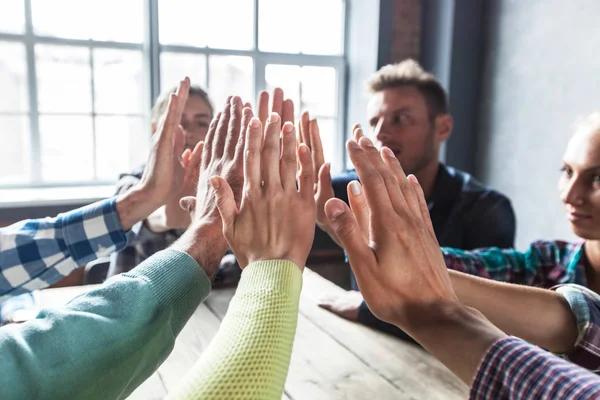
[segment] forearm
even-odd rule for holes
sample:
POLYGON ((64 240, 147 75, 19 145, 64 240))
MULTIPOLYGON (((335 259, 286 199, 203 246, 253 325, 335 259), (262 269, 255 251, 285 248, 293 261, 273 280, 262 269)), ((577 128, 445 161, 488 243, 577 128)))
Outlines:
POLYGON ((204 221, 200 220, 192 223, 192 224, 181 237, 178 241, 173 244, 171 248, 182 251, 190 255, 203 268, 209 279, 213 278, 218 269, 220 261, 225 254, 229 246, 222 233, 221 220, 216 220, 204 221))
POLYGON ((553 291, 549 290, 504 283, 462 274, 454 271, 449 271, 454 290, 460 301, 467 306, 475 308, 494 324, 506 333, 523 339, 555 353, 566 353, 573 350, 578 333, 575 317, 568 303, 562 295, 553 291))
POLYGON ((0 229, 0 298, 11 296, 46 287, 58 281, 76 269, 100 257, 107 256, 125 246, 127 238, 119 218, 116 198, 111 198, 50 218, 28 220, 0 229))
POLYGON ((458 304, 453 305, 433 305, 410 309, 402 320, 410 322, 397 325, 406 332, 468 385, 470 385, 484 356, 493 343, 507 335, 492 324, 477 310, 458 304))
POLYGON ((133 227, 137 222, 145 220, 149 216, 162 205, 153 200, 154 196, 150 191, 140 187, 135 187, 125 193, 118 196, 116 202, 117 211, 123 230, 127 231, 133 227))
POLYGON ((170 394, 170 399, 239 399, 243 398, 280 399, 282 394, 288 369, 297 322, 299 297, 302 281, 302 273, 296 265, 287 261, 268 261, 251 264, 245 268, 235 296, 232 300, 218 333, 198 362, 186 376, 176 391, 170 394))
POLYGON ((176 337, 199 304, 210 292, 210 283, 203 271, 190 256, 177 251, 165 250, 150 258, 129 273, 117 276, 107 281, 102 287, 75 299, 62 309, 43 310, 36 319, 23 324, 3 328, 0 332, 0 350, 3 361, 0 366, 0 391, 3 398, 37 398, 41 399, 68 398, 124 398, 155 371, 171 352, 176 337))

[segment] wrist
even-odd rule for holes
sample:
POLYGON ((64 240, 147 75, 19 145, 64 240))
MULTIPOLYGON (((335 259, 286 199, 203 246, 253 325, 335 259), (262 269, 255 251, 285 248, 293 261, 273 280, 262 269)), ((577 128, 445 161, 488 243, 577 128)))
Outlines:
POLYGON ((128 231, 130 229, 138 222, 144 220, 163 204, 158 204, 154 199, 154 196, 146 189, 139 187, 134 187, 134 188, 125 193, 118 196, 116 202, 117 213, 122 227, 124 231, 128 231))
POLYGON ((477 311, 458 302, 441 301, 436 303, 405 307, 397 312, 392 323, 397 326, 408 332, 413 332, 428 331, 437 326, 447 324, 453 324, 458 321, 462 321, 473 316, 477 311))
POLYGON ((221 260, 228 248, 228 244, 224 238, 222 233, 222 229, 220 224, 209 223, 205 221, 197 221, 191 225, 177 242, 173 244, 173 248, 187 253, 196 261, 211 280, 217 272, 221 260))

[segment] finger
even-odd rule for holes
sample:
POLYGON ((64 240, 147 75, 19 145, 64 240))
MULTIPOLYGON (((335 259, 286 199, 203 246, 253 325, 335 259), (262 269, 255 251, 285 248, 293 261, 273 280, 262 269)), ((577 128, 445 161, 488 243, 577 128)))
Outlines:
POLYGON ((291 122, 293 123, 294 119, 294 104, 292 100, 291 99, 287 99, 283 101, 281 119, 282 117, 282 123, 291 122))
POLYGON ((231 105, 230 105, 232 96, 229 96, 226 103, 223 108, 216 130, 215 135, 213 142, 212 149, 212 157, 216 159, 221 159, 224 153, 225 144, 227 136, 228 128, 231 112, 231 105))
POLYGON ((408 176, 408 180, 412 187, 415 192, 417 198, 419 202, 420 212, 422 218, 432 238, 437 240, 431 219, 428 206, 425 198, 423 190, 416 177, 412 174, 408 176))
POLYGON ((325 212, 331 226, 346 252, 352 269, 360 283, 365 276, 370 274, 366 271, 373 265, 374 255, 370 247, 366 244, 357 221, 349 207, 341 199, 333 198, 328 201, 325 205, 325 212))
POLYGON ((185 144, 185 139, 183 129, 181 125, 177 124, 174 128, 173 143, 174 155, 176 156, 176 160, 181 163, 181 157, 184 150, 185 144))
POLYGON ((179 99, 178 109, 177 111, 180 119, 182 114, 189 95, 189 91, 191 83, 189 78, 185 77, 179 84, 177 89, 176 94, 179 99))
POLYGON ((186 165, 186 175, 190 175, 190 179, 193 179, 197 185, 199 177, 200 168, 202 157, 203 152, 204 142, 199 142, 189 154, 188 161, 186 165))
POLYGON ((281 181, 279 168, 280 148, 280 119, 279 115, 272 112, 267 121, 267 127, 266 125, 261 157, 262 161, 262 177, 266 185, 276 187, 281 187, 281 181))
POLYGON ((408 181, 406 176, 399 161, 391 150, 390 148, 383 147, 381 153, 383 160, 397 180, 399 187, 403 194, 406 202, 413 214, 417 216, 421 213, 420 205, 416 193, 408 181))
POLYGON ((249 124, 253 117, 252 109, 245 107, 242 111, 242 117, 240 129, 240 133, 238 137, 238 141, 235 150, 234 163, 243 163, 243 155, 245 146, 246 138, 246 134, 249 124))
POLYGON ((301 196, 304 200, 314 202, 314 175, 312 161, 309 148, 305 144, 301 144, 298 149, 298 155, 300 167, 300 175, 298 179, 298 185, 301 196))
POLYGON ((192 151, 189 149, 185 149, 181 157, 181 165, 185 168, 188 166, 190 157, 191 157, 192 151))
POLYGON ((266 126, 266 122, 268 118, 269 114, 269 93, 265 91, 261 91, 259 95, 258 102, 258 117, 263 127, 266 126))
POLYGON ((314 168, 315 172, 318 172, 324 163, 324 153, 318 123, 316 119, 314 119, 309 121, 309 129, 311 156, 312 154, 314 168))
POLYGON ((357 123, 353 125, 352 131, 352 135, 354 139, 357 143, 359 142, 360 138, 364 136, 364 134, 363 132, 360 124, 357 123))
POLYGON ((350 207, 356 219, 364 238, 368 241, 369 237, 369 208, 360 183, 355 180, 349 183, 347 188, 350 207))
POLYGON ((372 137, 377 137, 380 133, 383 126, 384 118, 385 117, 380 117, 372 133, 372 137))
POLYGON ((232 189, 224 178, 217 176, 210 177, 211 184, 215 192, 217 206, 222 220, 223 234, 228 238, 232 238, 235 220, 238 210, 232 189))
POLYGON ((301 129, 300 135, 301 143, 304 143, 311 148, 310 138, 309 134, 310 128, 310 118, 309 113, 310 112, 306 111, 302 113, 299 124, 301 129))
POLYGON ((195 211, 196 201, 196 197, 194 196, 185 196, 180 199, 179 204, 181 208, 191 214, 195 211))
POLYGON ((165 113, 163 113, 159 122, 159 127, 157 130, 158 134, 157 139, 159 141, 164 140, 172 145, 174 138, 174 131, 179 122, 177 114, 178 104, 178 98, 175 93, 170 93, 169 99, 165 113))
POLYGON ((230 116, 228 130, 226 139, 225 144, 225 148, 224 155, 229 159, 233 159, 235 155, 236 148, 240 134, 242 115, 242 102, 240 97, 235 96, 231 99, 230 108, 230 116))
POLYGON ((330 164, 328 163, 322 166, 319 171, 318 175, 317 186, 318 186, 316 196, 318 207, 323 208, 327 200, 328 200, 334 196, 331 177, 330 168, 330 164))
POLYGON ((252 110, 252 106, 250 102, 245 102, 244 104, 244 108, 248 108, 252 110))
POLYGON ((259 119, 255 117, 250 122, 246 134, 246 139, 244 153, 244 180, 246 188, 256 190, 261 188, 262 177, 261 176, 261 151, 263 139, 262 125, 259 119))
MULTIPOLYGON (((272 102, 271 113, 276 113, 280 116, 282 115, 283 111, 283 107, 284 93, 282 89, 278 87, 274 89, 272 102)), ((280 124, 279 129, 282 128, 280 124)))
POLYGON ((280 165, 281 183, 284 189, 291 190, 296 190, 296 172, 297 168, 295 132, 294 125, 290 122, 286 122, 282 129, 282 139, 281 141, 282 145, 280 165))
MULTIPOLYGON (((386 187, 388 197, 391 201, 395 211, 398 213, 407 210, 407 202, 397 180, 389 168, 384 162, 380 153, 375 147, 370 139, 366 137, 362 137, 359 143, 360 147, 364 150, 372 165, 383 179, 386 187)), ((360 182, 364 182, 362 178, 360 182)), ((406 181, 402 183, 407 183, 406 181)))
POLYGON ((209 130, 205 139, 205 144, 203 148, 202 163, 202 168, 205 169, 212 160, 212 149, 215 138, 216 132, 217 127, 221 116, 221 112, 218 112, 212 120, 209 126, 209 130))
POLYGON ((371 163, 369 158, 364 150, 353 140, 349 140, 347 144, 347 151, 354 166, 361 182, 370 210, 378 213, 382 218, 395 212, 388 194, 385 182, 383 178, 371 163))

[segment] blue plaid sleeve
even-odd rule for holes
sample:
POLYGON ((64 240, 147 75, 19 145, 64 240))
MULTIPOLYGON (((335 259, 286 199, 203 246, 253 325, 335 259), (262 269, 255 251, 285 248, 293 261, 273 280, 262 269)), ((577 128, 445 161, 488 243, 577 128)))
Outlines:
POLYGON ((0 302, 3 298, 28 292, 46 287, 60 280, 74 270, 99 257, 103 257, 124 247, 127 242, 127 236, 120 223, 116 208, 116 198, 111 198, 50 218, 23 221, 7 227, 0 229, 0 302))

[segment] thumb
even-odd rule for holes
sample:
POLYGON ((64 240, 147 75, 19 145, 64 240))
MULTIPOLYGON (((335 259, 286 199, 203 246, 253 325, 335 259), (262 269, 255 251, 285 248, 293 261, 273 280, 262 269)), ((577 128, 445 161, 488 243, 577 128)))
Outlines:
POLYGON ((226 238, 230 235, 232 229, 235 222, 235 218, 238 212, 233 192, 227 181, 221 177, 217 176, 214 176, 209 180, 215 192, 217 202, 217 206, 223 223, 223 232, 226 238))
POLYGON ((353 260, 359 263, 370 260, 373 254, 371 250, 364 238, 363 233, 354 215, 347 205, 340 199, 334 198, 327 201, 325 205, 325 212, 330 225, 339 239, 350 260, 352 266, 353 260))
POLYGON ((196 197, 194 196, 185 196, 180 199, 179 204, 181 208, 191 214, 195 212, 196 202, 196 197))
POLYGON ((332 181, 330 170, 330 163, 325 163, 327 164, 323 164, 318 172, 317 189, 317 202, 323 207, 326 201, 334 196, 332 181))

